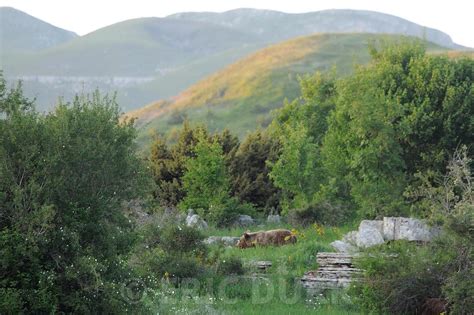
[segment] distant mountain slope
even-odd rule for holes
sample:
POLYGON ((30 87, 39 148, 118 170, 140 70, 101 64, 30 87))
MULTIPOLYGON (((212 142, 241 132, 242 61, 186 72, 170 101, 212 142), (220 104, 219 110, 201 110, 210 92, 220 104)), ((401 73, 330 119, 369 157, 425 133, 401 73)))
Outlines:
POLYGON ((75 33, 56 27, 52 25, 27 14, 23 12, 10 7, 0 7, 0 54, 25 53, 29 53, 34 52, 61 44, 69 41, 77 37, 75 33))
MULTIPOLYGON (((362 64, 369 61, 368 42, 380 40, 386 41, 415 40, 395 35, 353 34, 319 34, 286 41, 261 50, 211 75, 192 86, 171 100, 162 100, 126 114, 130 117, 136 117, 141 134, 141 143, 146 142, 151 130, 156 129, 160 132, 168 132, 180 121, 179 117, 188 116, 191 120, 207 123, 211 129, 221 129, 226 127, 241 135, 260 126, 266 126, 270 117, 270 111, 281 106, 285 98, 292 99, 299 95, 298 76, 304 74, 310 74, 316 71, 326 71, 335 66, 338 74, 343 75, 351 72, 354 64, 362 64)), ((440 46, 428 44, 430 50, 444 50, 440 46)))
POLYGON ((8 69, 10 72, 46 75, 103 76, 148 76, 159 75, 204 56, 213 55, 225 50, 255 43, 257 39, 253 36, 240 31, 205 22, 189 21, 182 21, 158 18, 140 18, 118 23, 98 30, 62 45, 45 50, 26 60, 21 61, 8 69))
POLYGON ((438 30, 419 25, 410 21, 391 15, 378 12, 361 10, 327 10, 297 14, 292 14, 275 11, 250 9, 237 9, 221 13, 201 12, 178 13, 167 17, 174 19, 210 22, 250 33, 273 42, 314 33, 345 33, 349 32, 372 33, 399 34, 418 37, 445 47, 458 48, 462 47, 453 42, 450 36, 438 30))
MULTIPOLYGON (((177 94, 206 76, 266 46, 301 35, 309 35, 315 32, 361 32, 414 34, 423 37, 431 38, 436 42, 447 42, 446 46, 455 46, 447 35, 438 31, 427 29, 403 19, 375 12, 346 10, 333 10, 300 14, 290 14, 272 11, 247 9, 240 9, 221 13, 184 13, 162 18, 140 18, 117 23, 83 36, 59 43, 55 34, 45 36, 49 45, 29 49, 29 54, 13 53, 3 57, 1 67, 9 81, 24 80, 25 95, 36 98, 39 109, 47 110, 53 107, 60 95, 69 100, 77 93, 88 92, 98 87, 103 92, 117 92, 118 100, 124 110, 130 110, 159 99, 165 99, 177 94)), ((37 31, 16 26, 25 14, 17 10, 3 8, 5 12, 13 12, 21 17, 1 21, 7 25, 2 27, 2 32, 7 33, 10 39, 3 41, 2 52, 12 52, 21 45, 15 43, 15 38, 24 38, 26 43, 36 41, 27 39, 37 31)))

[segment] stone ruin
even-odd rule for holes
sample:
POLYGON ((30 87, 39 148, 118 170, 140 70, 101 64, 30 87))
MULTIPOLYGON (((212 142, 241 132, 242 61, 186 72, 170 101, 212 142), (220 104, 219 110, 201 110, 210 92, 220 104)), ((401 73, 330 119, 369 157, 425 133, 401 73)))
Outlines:
POLYGON ((342 239, 334 241, 330 244, 337 252, 321 252, 317 254, 317 261, 319 268, 315 271, 307 271, 301 279, 302 286, 307 289, 308 293, 316 294, 327 289, 345 288, 360 274, 362 270, 355 268, 352 263, 354 259, 362 249, 377 245, 383 244, 388 241, 399 240, 426 242, 430 241, 440 233, 440 229, 436 227, 430 227, 423 221, 418 219, 399 217, 384 217, 383 220, 362 220, 357 231, 352 231, 344 235, 342 239))
POLYGON ((337 252, 350 253, 354 253, 358 252, 362 249, 377 245, 384 244, 386 241, 401 240, 427 242, 440 233, 440 229, 436 227, 430 227, 422 220, 410 218, 398 217, 384 217, 383 220, 362 220, 357 231, 352 231, 343 236, 342 240, 336 240, 330 244, 337 252))
POLYGON ((316 258, 319 268, 315 271, 307 271, 301 279, 301 283, 308 293, 315 295, 318 293, 327 289, 342 288, 347 287, 353 278, 357 277, 361 270, 354 267, 352 263, 354 255, 346 253, 341 253, 321 252, 317 254, 316 258))

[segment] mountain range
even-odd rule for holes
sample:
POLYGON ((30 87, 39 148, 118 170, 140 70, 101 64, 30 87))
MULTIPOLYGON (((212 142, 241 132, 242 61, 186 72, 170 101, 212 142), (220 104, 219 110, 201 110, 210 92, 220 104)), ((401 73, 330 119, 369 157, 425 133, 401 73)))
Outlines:
MULTIPOLYGON (((1 66, 7 79, 11 82, 19 79, 23 80, 26 94, 31 97, 36 97, 39 108, 43 110, 51 109, 59 96, 69 99, 76 93, 87 92, 97 88, 106 92, 117 91, 118 100, 125 111, 136 109, 160 99, 165 100, 177 95, 194 84, 246 56, 274 44, 297 37, 318 33, 351 33, 398 34, 418 37, 449 49, 464 49, 452 41, 448 35, 440 31, 422 26, 394 16, 370 11, 344 10, 330 10, 298 14, 291 14, 268 10, 240 9, 219 13, 179 13, 163 18, 141 18, 124 21, 105 27, 83 36, 78 36, 72 32, 58 28, 13 8, 1 7, 0 11, 1 21, 1 66)), ((298 72, 313 71, 311 67, 298 72)))

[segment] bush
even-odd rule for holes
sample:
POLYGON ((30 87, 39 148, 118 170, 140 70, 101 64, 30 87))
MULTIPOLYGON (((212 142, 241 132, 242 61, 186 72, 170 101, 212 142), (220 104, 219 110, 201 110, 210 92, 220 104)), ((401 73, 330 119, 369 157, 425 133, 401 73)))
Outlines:
MULTIPOLYGON (((134 141, 136 133, 132 121, 121 121, 119 108, 113 98, 103 97, 96 93, 91 96, 76 97, 72 104, 60 104, 50 113, 43 115, 35 111, 32 103, 24 98, 20 88, 6 92, 4 80, 0 78, 0 289, 0 313, 14 313, 18 310, 27 313, 126 313, 127 304, 120 295, 120 286, 134 276, 134 272, 124 263, 123 258, 128 255, 136 239, 132 225, 122 211, 122 202, 143 196, 147 184, 145 169, 136 154, 134 141)), ((143 312, 140 304, 128 306, 129 311, 143 312)))
POLYGON ((291 225, 295 225, 305 227, 310 225, 316 223, 327 225, 335 225, 339 224, 345 220, 347 220, 348 212, 343 205, 334 205, 328 202, 315 202, 298 209, 290 210, 288 214, 288 221, 291 225))
POLYGON ((360 305, 365 311, 380 313, 389 312, 395 314, 420 314, 428 298, 441 297, 441 289, 445 279, 446 273, 449 269, 449 264, 454 254, 443 247, 443 251, 438 245, 431 244, 422 246, 402 241, 395 241, 390 244, 369 250, 366 255, 356 261, 357 267, 365 270, 363 280, 354 284, 350 291, 355 300, 356 304, 360 305))
POLYGON ((204 237, 202 233, 198 230, 194 228, 183 225, 172 225, 163 228, 161 236, 160 241, 161 248, 166 251, 172 253, 176 252, 187 253, 191 253, 196 256, 197 255, 204 255, 206 251, 206 248, 202 241, 203 241, 204 237))
POLYGON ((144 227, 141 232, 142 236, 142 242, 135 248, 135 254, 131 259, 131 264, 136 267, 139 273, 147 282, 150 287, 157 287, 159 278, 166 277, 174 280, 176 284, 185 278, 199 278, 206 270, 207 247, 202 242, 204 237, 200 231, 190 227, 178 225, 168 222, 166 226, 160 227, 152 223, 144 227))
POLYGON ((246 214, 251 216, 255 215, 255 210, 251 204, 245 203, 243 204, 239 202, 237 198, 228 198, 223 204, 215 206, 210 207, 209 211, 205 217, 211 222, 215 224, 218 227, 227 227, 233 224, 238 216, 238 215, 242 214, 246 214))
POLYGON ((352 292, 358 303, 365 309, 370 311, 400 313, 413 313, 428 312, 426 308, 435 307, 439 310, 448 306, 452 314, 471 314, 474 306, 473 263, 473 251, 474 229, 472 217, 474 210, 474 191, 472 185, 471 160, 468 156, 466 146, 456 151, 448 165, 448 173, 440 178, 430 173, 418 176, 423 184, 412 196, 417 198, 417 204, 425 213, 429 213, 432 222, 441 223, 443 229, 440 237, 428 245, 420 246, 398 242, 370 250, 367 255, 358 262, 359 267, 365 270, 364 280, 355 284, 352 292))
POLYGON ((244 274, 244 270, 241 259, 237 257, 231 256, 232 257, 223 258, 222 260, 218 261, 216 270, 217 274, 222 275, 240 275, 244 274))

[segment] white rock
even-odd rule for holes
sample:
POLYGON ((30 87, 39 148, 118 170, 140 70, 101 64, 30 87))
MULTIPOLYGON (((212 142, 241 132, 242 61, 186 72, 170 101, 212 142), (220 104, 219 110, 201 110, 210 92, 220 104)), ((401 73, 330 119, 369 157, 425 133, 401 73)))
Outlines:
POLYGON ((352 231, 347 233, 343 236, 342 241, 343 241, 350 244, 354 246, 357 246, 358 231, 352 231))
POLYGON ((271 223, 275 224, 275 223, 277 224, 281 222, 281 219, 280 215, 268 215, 267 219, 267 223, 271 223))
POLYGON ((431 228, 422 220, 410 218, 398 217, 385 217, 383 227, 383 235, 385 240, 397 240, 420 241, 430 241, 433 237, 439 233, 439 229, 431 228))
POLYGON ((225 246, 232 247, 236 245, 239 239, 239 237, 235 237, 225 236, 222 237, 218 236, 211 236, 203 240, 203 243, 207 245, 221 244, 225 246))
POLYGON ((358 247, 364 248, 376 245, 383 244, 384 242, 383 234, 382 233, 383 221, 367 220, 363 220, 359 226, 356 243, 358 247))
POLYGON ((225 236, 221 238, 221 242, 222 242, 224 246, 233 246, 237 245, 237 241, 238 242, 240 238, 238 237, 233 237, 225 236))
POLYGON ((358 251, 357 249, 358 248, 353 245, 347 242, 339 240, 337 240, 329 244, 338 252, 343 253, 354 253, 358 251))
POLYGON ((193 213, 192 209, 190 209, 187 217, 186 218, 186 225, 189 227, 194 227, 201 230, 209 228, 208 227, 208 225, 206 221, 202 219, 199 215, 193 213))
POLYGON ((394 239, 399 239, 411 241, 429 241, 432 239, 432 235, 431 230, 426 223, 422 221, 417 219, 405 218, 399 218, 399 222, 398 237, 394 239))
POLYGON ((399 224, 397 223, 398 219, 399 218, 391 217, 384 217, 383 220, 383 234, 384 240, 395 240, 395 235, 399 233, 395 231, 398 229, 399 224))
POLYGON ((360 223, 359 227, 359 231, 362 229, 370 228, 374 228, 378 230, 381 235, 383 235, 383 231, 384 221, 382 220, 362 220, 360 223))
POLYGON ((220 242, 221 241, 221 237, 215 236, 211 236, 203 240, 203 243, 207 245, 213 245, 220 242))

